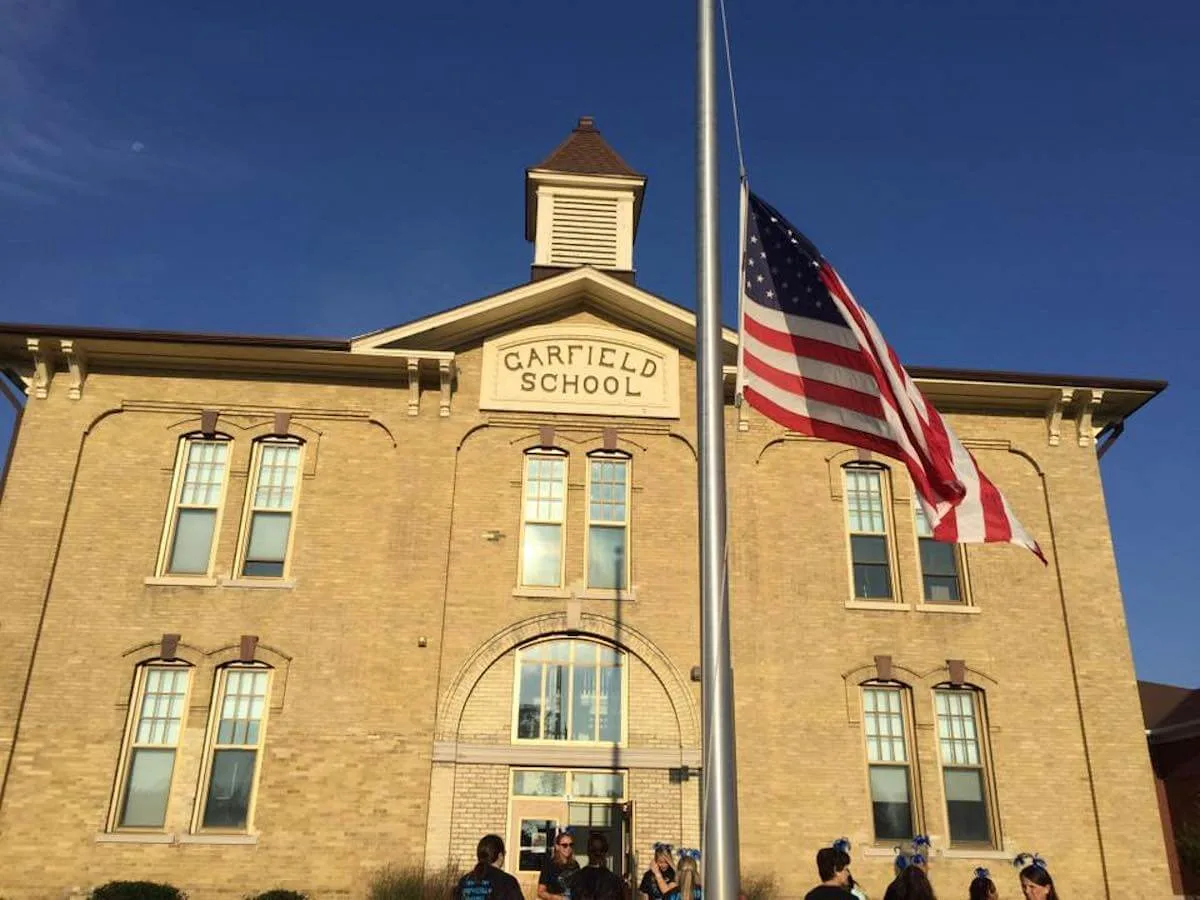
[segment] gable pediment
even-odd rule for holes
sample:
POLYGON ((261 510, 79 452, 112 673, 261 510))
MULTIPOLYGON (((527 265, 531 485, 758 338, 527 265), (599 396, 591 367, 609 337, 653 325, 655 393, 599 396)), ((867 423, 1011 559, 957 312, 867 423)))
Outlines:
MULTIPOLYGON (((556 276, 526 284, 406 324, 357 337, 351 341, 351 352, 414 350, 459 352, 482 345, 489 339, 530 327, 552 323, 581 310, 591 311, 604 320, 663 343, 694 358, 697 320, 692 311, 589 267, 580 267, 556 276)), ((727 362, 732 362, 736 353, 737 333, 726 327, 723 332, 727 362)))

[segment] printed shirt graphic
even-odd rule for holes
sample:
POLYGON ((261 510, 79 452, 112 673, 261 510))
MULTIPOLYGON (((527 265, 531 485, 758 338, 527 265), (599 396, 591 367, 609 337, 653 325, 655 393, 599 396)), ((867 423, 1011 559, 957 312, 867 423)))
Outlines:
POLYGON ((459 881, 454 894, 455 900, 524 900, 519 883, 512 875, 490 865, 482 875, 471 873, 463 876, 459 881))
POLYGON ((551 894, 571 897, 571 881, 579 871, 579 864, 573 859, 565 865, 558 863, 551 859, 543 869, 539 878, 539 884, 545 885, 551 894))

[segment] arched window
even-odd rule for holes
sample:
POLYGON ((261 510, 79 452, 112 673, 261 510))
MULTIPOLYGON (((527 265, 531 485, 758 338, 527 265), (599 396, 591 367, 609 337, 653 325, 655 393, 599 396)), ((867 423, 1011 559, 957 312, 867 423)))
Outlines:
POLYGON ((624 740, 625 680, 625 654, 610 646, 586 640, 562 639, 529 645, 518 650, 516 681, 515 738, 522 741, 561 741, 603 743, 619 743, 624 740))
POLYGON ((888 601, 895 597, 891 549, 889 541, 889 514, 890 494, 887 483, 887 469, 881 465, 869 463, 854 463, 843 467, 847 521, 850 545, 853 600, 888 601))
POLYGON ((118 829, 162 829, 165 824, 176 760, 186 713, 191 671, 187 664, 179 662, 151 661, 137 667, 132 693, 124 749, 118 777, 119 788, 113 822, 118 829))
POLYGON ((532 587, 561 587, 564 582, 564 527, 566 502, 567 456, 564 451, 547 447, 528 451, 525 455, 521 536, 521 549, 519 585, 532 587))
POLYGON ((226 490, 231 441, 226 435, 185 435, 180 441, 175 467, 171 496, 161 548, 158 575, 207 576, 211 574, 217 530, 226 490))
POLYGON ((914 793, 911 697, 906 687, 893 682, 868 682, 862 686, 862 701, 874 835, 876 842, 908 840, 917 833, 917 805, 913 798, 914 793))
POLYGON ((627 455, 614 452, 596 452, 588 455, 587 572, 587 587, 610 590, 626 590, 629 585, 629 522, 630 460, 627 455))
POLYGON ((255 788, 260 767, 270 692, 271 668, 261 663, 234 663, 218 669, 201 781, 200 801, 197 816, 199 829, 244 832, 251 828, 255 788))
POLYGON ((303 445, 297 437, 265 437, 254 443, 250 478, 246 496, 236 569, 240 576, 254 578, 283 578, 287 569, 294 530, 293 524, 299 488, 303 445))

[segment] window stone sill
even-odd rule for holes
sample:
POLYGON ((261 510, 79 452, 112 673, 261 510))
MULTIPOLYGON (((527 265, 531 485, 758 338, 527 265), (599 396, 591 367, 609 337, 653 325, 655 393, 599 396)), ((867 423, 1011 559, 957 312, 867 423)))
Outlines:
POLYGON ((913 605, 891 601, 856 600, 845 601, 845 608, 856 610, 885 611, 910 611, 913 605))
POLYGON ((636 601, 636 588, 631 588, 626 590, 602 589, 590 588, 579 592, 577 596, 583 600, 636 601))
POLYGON ((219 582, 220 586, 243 589, 293 589, 296 583, 294 580, 272 579, 232 578, 227 579, 223 578, 219 582))
POLYGON ((974 859, 983 860, 1002 860, 1011 861, 1014 854, 1001 850, 982 848, 975 849, 960 848, 956 849, 946 849, 937 851, 936 855, 941 858, 970 860, 974 859))
POLYGON ((172 833, 130 832, 105 832, 95 834, 94 838, 96 843, 159 844, 172 844, 176 842, 176 835, 172 833))
POLYGON ((977 615, 981 613, 981 608, 962 604, 944 604, 918 603, 915 608, 919 612, 940 613, 977 615))
POLYGON ((198 576, 184 576, 164 575, 144 578, 144 584, 148 586, 187 587, 193 586, 200 587, 215 587, 218 583, 218 579, 214 577, 198 576))
POLYGON ((570 599, 572 591, 559 587, 550 587, 518 586, 512 590, 512 596, 516 598, 531 599, 570 599))
POLYGON ((258 841, 258 834, 233 834, 207 833, 205 834, 178 834, 178 843, 183 844, 212 845, 256 845, 258 841))

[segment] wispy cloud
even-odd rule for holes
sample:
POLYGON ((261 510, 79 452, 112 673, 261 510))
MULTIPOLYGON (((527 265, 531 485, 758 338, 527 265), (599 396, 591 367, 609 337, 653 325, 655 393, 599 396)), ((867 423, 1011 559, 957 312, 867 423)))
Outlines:
POLYGON ((70 44, 85 37, 75 0, 0 0, 0 197, 31 202, 52 202, 66 194, 105 192, 116 178, 145 177, 148 161, 140 158, 145 147, 139 142, 110 133, 69 102, 50 75, 48 61, 60 59, 71 50, 70 44))

